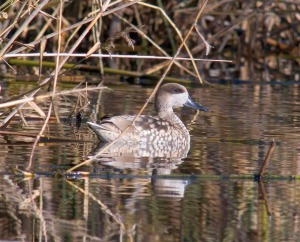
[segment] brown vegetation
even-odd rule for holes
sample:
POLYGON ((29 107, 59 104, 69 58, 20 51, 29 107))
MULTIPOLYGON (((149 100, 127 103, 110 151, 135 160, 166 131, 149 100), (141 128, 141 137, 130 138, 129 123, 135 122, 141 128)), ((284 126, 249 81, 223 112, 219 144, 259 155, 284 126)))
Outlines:
MULTIPOLYGON (((190 26, 194 24, 196 14, 202 1, 153 1, 146 3, 139 1, 108 1, 102 6, 100 1, 80 3, 76 1, 62 2, 46 0, 35 3, 31 1, 17 2, 6 1, 0 8, 0 18, 1 56, 11 53, 47 52, 56 53, 59 47, 60 52, 76 53, 95 53, 153 55, 168 55, 173 56, 190 26), (61 27, 62 33, 57 35, 61 27), (88 28, 88 23, 92 23, 88 28)), ((194 58, 206 57, 205 45, 199 34, 203 36, 214 48, 208 57, 212 59, 226 59, 233 60, 233 64, 208 62, 198 62, 197 67, 204 72, 206 78, 211 77, 229 79, 235 78, 253 80, 259 78, 252 75, 254 70, 263 70, 267 68, 270 73, 269 79, 284 79, 291 78, 293 65, 299 66, 299 37, 300 27, 299 4, 295 1, 282 2, 278 1, 209 1, 201 17, 195 24, 195 29, 187 42, 194 58)), ((169 61, 160 63, 156 60, 143 61, 132 58, 123 59, 75 58, 68 58, 69 63, 85 62, 90 65, 99 65, 103 75, 103 66, 118 69, 137 71, 142 75, 155 73, 159 75, 166 66, 169 61)), ((193 70, 192 63, 187 61, 176 64, 181 66, 181 74, 191 77, 193 70)), ((181 56, 188 56, 185 50, 180 53, 181 56)), ((177 73, 178 69, 173 68, 173 72, 177 73)), ((9 62, 9 57, 4 59, 9 62)))
MULTIPOLYGON (((297 55, 299 47, 299 24, 298 4, 294 2, 283 3, 270 1, 241 2, 227 0, 221 1, 190 1, 186 2, 170 1, 159 1, 147 3, 140 1, 99 1, 89 2, 45 0, 35 2, 29 1, 17 2, 7 1, 0 6, 1 29, 0 40, 1 45, 0 56, 3 63, 8 66, 14 63, 23 64, 12 59, 22 54, 25 63, 33 58, 37 61, 39 67, 36 73, 38 77, 37 86, 32 90, 0 105, 2 108, 10 106, 15 108, 6 113, 2 113, 1 127, 5 128, 16 114, 26 123, 22 109, 26 103, 45 120, 49 119, 52 109, 56 117, 55 109, 51 104, 46 108, 48 115, 34 102, 44 98, 53 100, 59 94, 56 90, 62 74, 66 75, 68 72, 62 70, 67 62, 74 65, 68 68, 75 70, 78 65, 83 63, 98 68, 102 76, 107 69, 103 67, 112 66, 116 69, 137 71, 132 75, 136 77, 153 74, 151 81, 155 78, 159 79, 153 92, 138 115, 140 115, 157 89, 158 85, 164 80, 169 73, 178 73, 178 68, 172 68, 174 63, 179 69, 181 74, 191 79, 196 78, 203 84, 199 71, 205 74, 206 79, 213 77, 220 79, 233 78, 243 79, 247 78, 256 79, 252 76, 256 69, 265 69, 269 80, 273 77, 271 71, 277 70, 275 74, 286 75, 292 75, 290 65, 297 64, 297 55), (52 57, 54 68, 49 70, 43 69, 43 62, 49 53, 53 53, 52 57), (212 58, 221 59, 232 59, 234 63, 212 61, 212 58), (132 57, 131 54, 144 55, 146 60, 132 57), (209 61, 199 61, 195 62, 195 58, 209 58, 209 61), (186 57, 191 61, 179 61, 178 57, 186 57), (123 54, 127 58, 117 58, 114 54, 123 54), (169 60, 159 60, 155 58, 160 56, 169 58, 169 60), (289 60, 282 61, 283 55, 288 56, 289 60), (107 54, 108 58, 102 58, 102 53, 107 54), (216 47, 211 54, 211 46, 216 47), (281 63, 285 63, 283 68, 279 68, 281 63), (48 93, 41 95, 41 91, 48 93)), ((75 105, 74 114, 83 108, 75 105)), ((42 135, 46 122, 36 140, 42 135)), ((33 72, 27 68, 26 71, 33 72)))

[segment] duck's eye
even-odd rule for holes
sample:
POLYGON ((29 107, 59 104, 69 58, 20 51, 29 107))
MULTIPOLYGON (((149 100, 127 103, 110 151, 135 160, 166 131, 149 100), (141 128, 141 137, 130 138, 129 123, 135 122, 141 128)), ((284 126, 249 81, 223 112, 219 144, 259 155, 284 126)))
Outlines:
POLYGON ((173 91, 176 93, 181 93, 185 92, 181 89, 178 88, 173 91))

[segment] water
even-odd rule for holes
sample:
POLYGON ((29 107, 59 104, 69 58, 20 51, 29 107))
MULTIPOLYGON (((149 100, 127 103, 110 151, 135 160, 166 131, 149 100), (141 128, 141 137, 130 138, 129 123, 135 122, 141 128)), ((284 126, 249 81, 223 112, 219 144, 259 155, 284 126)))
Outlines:
MULTIPOLYGON (((295 241, 299 238, 300 188, 297 180, 272 180, 260 184, 252 179, 228 179, 229 175, 251 176, 258 173, 271 141, 275 139, 277 144, 267 170, 270 174, 285 176, 299 175, 300 105, 299 86, 265 85, 235 85, 206 88, 188 87, 193 98, 209 108, 210 112, 206 113, 188 109, 175 111, 187 125, 191 135, 191 148, 186 158, 182 160, 159 159, 143 157, 138 159, 104 157, 80 169, 90 172, 90 176, 68 180, 52 175, 56 172, 62 172, 86 159, 97 146, 97 139, 84 122, 78 130, 74 122, 51 123, 44 134, 72 140, 87 140, 92 142, 59 142, 52 140, 43 139, 35 149, 33 157, 31 171, 44 175, 30 180, 11 175, 16 166, 23 171, 29 164, 34 138, 14 135, 0 135, 0 170, 1 174, 0 191, 0 239, 18 241, 194 241, 295 241)), ((91 104, 83 111, 84 119, 97 119, 105 115, 137 113, 153 89, 136 86, 114 86, 112 91, 100 93, 94 92, 89 95, 91 104)), ((30 118, 27 127, 21 127, 20 121, 13 121, 7 130, 37 134, 44 123, 30 118)), ((57 109, 61 118, 67 118, 78 99, 73 97, 57 99, 57 109)), ((6 83, 6 87, 2 93, 4 100, 14 93, 28 89, 30 85, 22 83, 6 83)), ((154 114, 151 104, 144 112, 154 114)))

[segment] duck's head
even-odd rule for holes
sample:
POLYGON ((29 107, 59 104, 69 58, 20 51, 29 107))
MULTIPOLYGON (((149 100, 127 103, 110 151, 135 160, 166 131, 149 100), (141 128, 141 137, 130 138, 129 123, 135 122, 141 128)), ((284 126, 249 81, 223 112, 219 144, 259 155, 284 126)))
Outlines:
POLYGON ((155 108, 158 113, 167 112, 173 109, 173 108, 185 106, 199 110, 204 111, 208 111, 208 108, 196 103, 189 95, 187 89, 183 86, 179 84, 175 83, 169 83, 162 85, 157 92, 155 98, 155 108))

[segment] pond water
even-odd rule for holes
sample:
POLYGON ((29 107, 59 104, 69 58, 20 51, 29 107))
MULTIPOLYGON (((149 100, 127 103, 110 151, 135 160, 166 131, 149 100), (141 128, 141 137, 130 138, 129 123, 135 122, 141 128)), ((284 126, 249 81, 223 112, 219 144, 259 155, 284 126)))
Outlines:
MULTIPOLYGON (((11 174, 16 167, 24 171, 29 164, 34 138, 17 135, 8 135, 0 134, 0 170, 1 174, 0 183, 0 240, 20 241, 196 241, 296 241, 300 235, 300 188, 298 179, 287 179, 300 173, 300 94, 298 85, 241 85, 219 86, 209 88, 187 87, 193 98, 210 109, 207 113, 184 108, 175 111, 191 132, 191 147, 186 158, 180 159, 114 157, 106 156, 79 169, 89 172, 90 176, 65 179, 52 174, 63 172, 74 165, 84 161, 97 147, 97 138, 88 128, 85 121, 118 114, 137 114, 153 88, 130 85, 120 85, 112 86, 110 91, 89 92, 90 105, 83 110, 84 121, 79 129, 73 122, 64 121, 72 111, 77 99, 73 97, 62 97, 56 99, 56 109, 63 121, 58 125, 54 120, 50 123, 44 134, 71 140, 67 142, 43 139, 35 148, 30 171, 41 174, 33 179, 25 179, 11 174), (270 174, 286 176, 286 179, 268 180, 260 184, 252 178, 258 173, 273 138, 277 142, 267 170, 270 174), (75 142, 81 140, 90 142, 75 142)), ((14 121, 6 128, 10 131, 37 134, 44 122, 30 118, 27 126, 22 126, 18 120, 14 121)), ((3 82, 2 99, 8 99, 13 94, 26 91, 31 86, 27 83, 3 82)), ((154 115, 152 104, 146 109, 145 114, 154 115)))

